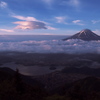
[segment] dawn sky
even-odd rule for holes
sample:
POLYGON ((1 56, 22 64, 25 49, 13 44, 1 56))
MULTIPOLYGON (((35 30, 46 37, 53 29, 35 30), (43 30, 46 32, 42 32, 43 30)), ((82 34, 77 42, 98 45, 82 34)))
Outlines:
POLYGON ((100 0, 0 0, 0 35, 70 35, 74 34, 79 31, 86 28, 90 29, 99 35, 100 35, 100 0))

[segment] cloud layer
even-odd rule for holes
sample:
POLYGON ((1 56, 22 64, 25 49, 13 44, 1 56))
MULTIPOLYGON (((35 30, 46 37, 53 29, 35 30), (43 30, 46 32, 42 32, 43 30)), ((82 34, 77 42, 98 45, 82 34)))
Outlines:
POLYGON ((87 42, 89 41, 75 40, 69 40, 65 41, 59 40, 48 40, 43 41, 30 41, 14 42, 0 42, 0 51, 17 51, 26 52, 41 53, 63 53, 74 54, 89 53, 100 53, 100 41, 93 41, 87 42))

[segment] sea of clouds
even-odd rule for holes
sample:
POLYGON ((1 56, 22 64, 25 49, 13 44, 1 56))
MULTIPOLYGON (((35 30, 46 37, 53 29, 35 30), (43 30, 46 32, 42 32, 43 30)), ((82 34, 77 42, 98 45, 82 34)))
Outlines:
POLYGON ((32 40, 28 41, 12 42, 0 42, 0 51, 18 51, 32 53, 30 52, 35 53, 63 53, 74 54, 79 53, 77 54, 86 53, 100 53, 100 41, 86 41, 74 39, 71 39, 66 41, 58 40, 50 40, 34 41, 32 40))

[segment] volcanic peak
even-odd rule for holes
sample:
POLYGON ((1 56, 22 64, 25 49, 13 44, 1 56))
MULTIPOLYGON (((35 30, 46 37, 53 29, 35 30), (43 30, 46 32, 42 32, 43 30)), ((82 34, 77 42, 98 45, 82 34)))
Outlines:
POLYGON ((77 33, 72 36, 68 38, 62 40, 75 39, 79 39, 87 41, 96 40, 100 40, 100 36, 99 36, 91 31, 90 29, 83 29, 83 30, 78 33, 77 33))

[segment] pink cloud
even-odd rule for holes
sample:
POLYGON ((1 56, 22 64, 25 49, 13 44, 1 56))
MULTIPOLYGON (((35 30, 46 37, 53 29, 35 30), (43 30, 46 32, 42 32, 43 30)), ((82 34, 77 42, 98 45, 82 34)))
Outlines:
POLYGON ((45 24, 41 22, 31 21, 16 21, 18 22, 14 22, 14 24, 19 24, 14 28, 17 29, 23 29, 23 30, 27 29, 31 30, 32 29, 47 29, 45 24))
POLYGON ((14 30, 2 29, 0 29, 0 31, 9 32, 14 32, 14 30))
POLYGON ((17 29, 21 29, 26 30, 26 29, 30 30, 35 29, 48 29, 53 30, 57 29, 50 26, 47 26, 48 23, 43 21, 40 21, 33 17, 28 17, 30 16, 26 17, 17 15, 13 15, 11 16, 17 19, 18 19, 23 21, 12 22, 15 24, 19 24, 14 28, 17 29))

